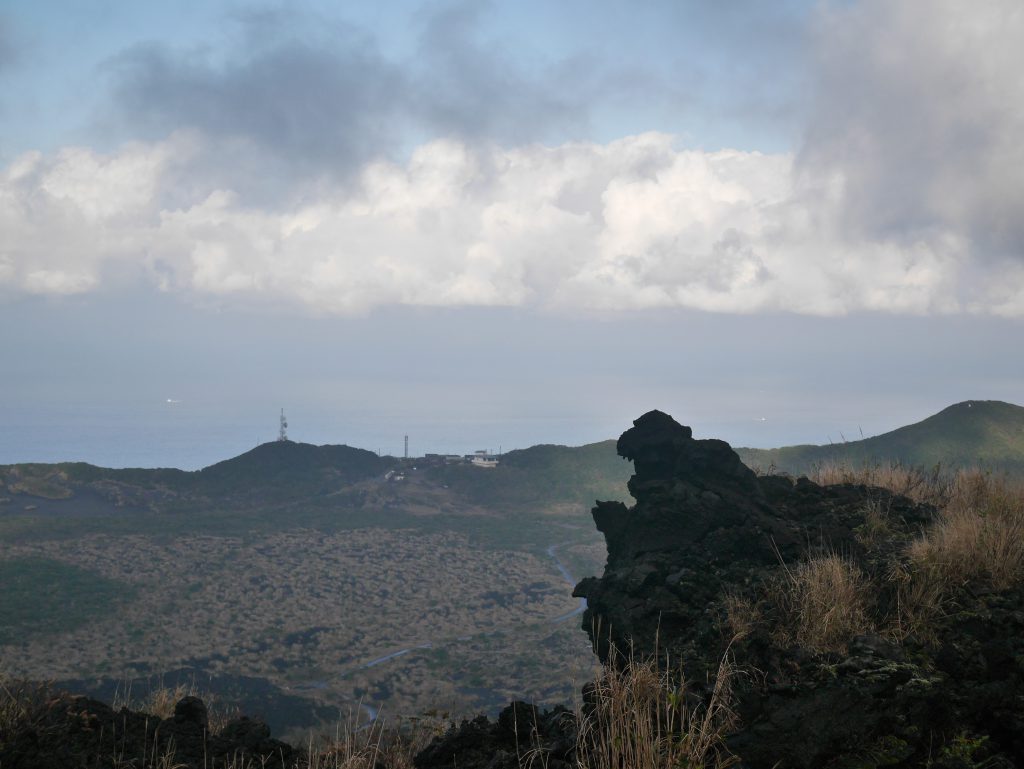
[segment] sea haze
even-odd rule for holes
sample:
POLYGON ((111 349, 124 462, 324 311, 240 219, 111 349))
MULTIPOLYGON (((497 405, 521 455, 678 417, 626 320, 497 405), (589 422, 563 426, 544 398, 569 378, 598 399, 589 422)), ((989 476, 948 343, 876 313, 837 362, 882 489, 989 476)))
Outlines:
POLYGON ((850 440, 916 422, 955 402, 971 399, 1023 400, 1017 384, 1024 379, 1024 361, 1016 355, 992 356, 992 348, 1013 349, 1020 323, 996 318, 920 318, 876 315, 818 319, 813 325, 793 316, 735 316, 682 311, 560 315, 505 308, 379 310, 365 317, 313 318, 283 314, 231 313, 188 305, 165 295, 147 294, 132 301, 127 309, 77 300, 24 299, 0 306, 0 320, 6 328, 29 323, 33 337, 11 334, 0 338, 3 375, 0 385, 0 463, 79 460, 107 466, 200 468, 277 437, 279 409, 285 408, 293 441, 350 445, 400 456, 408 434, 411 454, 509 450, 542 443, 577 445, 614 438, 640 414, 656 407, 693 426, 697 436, 723 438, 734 445, 758 447, 850 440))

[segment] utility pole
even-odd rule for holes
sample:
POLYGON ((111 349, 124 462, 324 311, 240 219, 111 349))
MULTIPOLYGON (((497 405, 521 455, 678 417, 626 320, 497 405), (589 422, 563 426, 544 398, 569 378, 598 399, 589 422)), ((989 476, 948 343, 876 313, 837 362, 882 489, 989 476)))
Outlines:
POLYGON ((287 441, 287 430, 288 424, 284 413, 284 409, 282 407, 280 415, 280 425, 279 430, 278 441, 287 441))

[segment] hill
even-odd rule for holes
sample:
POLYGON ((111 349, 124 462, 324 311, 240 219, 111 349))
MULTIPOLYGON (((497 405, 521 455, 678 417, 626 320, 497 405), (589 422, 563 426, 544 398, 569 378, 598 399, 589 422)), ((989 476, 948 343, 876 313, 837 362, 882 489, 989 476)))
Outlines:
POLYGON ((289 441, 264 443, 241 455, 192 472, 166 468, 152 469, 137 468, 117 469, 103 468, 85 463, 23 464, 0 466, 0 492, 55 500, 97 494, 104 500, 122 508, 166 509, 204 505, 213 500, 223 504, 248 504, 257 499, 263 503, 329 494, 359 481, 383 474, 398 462, 394 458, 378 456, 372 452, 343 445, 314 445, 289 441))
POLYGON ((307 729, 327 729, 351 707, 370 717, 383 707, 391 714, 417 714, 440 703, 459 712, 497 711, 509 698, 527 696, 550 704, 570 702, 574 686, 594 665, 589 643, 570 620, 583 610, 569 592, 570 577, 598 570, 606 555, 586 512, 595 498, 629 499, 625 486, 632 465, 616 456, 612 443, 580 447, 540 446, 507 454, 498 468, 434 465, 423 458, 400 459, 344 446, 273 442, 192 473, 174 469, 107 469, 81 463, 0 465, 0 582, 14 589, 0 592, 0 655, 12 675, 48 680, 93 697, 110 697, 118 685, 143 688, 165 680, 171 687, 196 679, 223 703, 261 714, 278 734, 303 740, 307 729))
POLYGON ((266 443, 235 457, 190 473, 175 469, 109 469, 82 463, 0 465, 0 497, 10 496, 50 506, 74 498, 77 507, 85 502, 160 511, 206 509, 212 504, 227 508, 293 504, 303 501, 327 500, 344 507, 433 508, 440 510, 483 508, 504 512, 529 511, 585 514, 594 498, 626 500, 625 485, 633 469, 616 455, 613 440, 577 447, 542 445, 507 453, 497 468, 485 469, 467 465, 420 467, 421 473, 412 473, 419 460, 402 460, 343 445, 314 445, 287 441, 266 443), (406 484, 386 483, 384 477, 389 470, 405 468, 406 484))
POLYGON ((614 440, 608 440, 578 447, 545 444, 506 453, 497 467, 489 470, 463 465, 449 465, 432 469, 431 475, 475 504, 502 510, 529 509, 539 512, 587 512, 594 499, 627 501, 626 483, 632 473, 632 463, 624 461, 616 453, 614 440))
POLYGON ((939 465, 943 467, 977 467, 1024 478, 1024 407, 1000 401, 965 401, 953 405, 922 421, 871 438, 830 445, 801 445, 770 449, 737 448, 737 452, 746 465, 763 470, 773 469, 794 474, 807 473, 817 466, 832 462, 855 466, 893 462, 929 468, 939 465))

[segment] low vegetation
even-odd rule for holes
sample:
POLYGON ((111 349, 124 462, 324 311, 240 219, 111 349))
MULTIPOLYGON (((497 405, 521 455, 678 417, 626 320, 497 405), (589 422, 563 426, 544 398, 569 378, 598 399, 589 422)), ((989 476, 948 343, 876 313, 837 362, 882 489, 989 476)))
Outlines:
POLYGON ((782 615, 775 632, 776 639, 784 645, 795 645, 818 652, 841 650, 852 636, 871 629, 872 621, 869 614, 870 586, 864 574, 852 559, 833 552, 822 552, 792 567, 783 565, 781 578, 771 588, 772 597, 782 615))
POLYGON ((724 747, 724 736, 735 726, 736 718, 732 708, 731 686, 735 671, 727 652, 721 663, 709 696, 698 705, 688 695, 688 686, 681 669, 655 659, 637 659, 631 656, 620 666, 604 668, 598 678, 585 689, 585 699, 576 712, 577 764, 581 769, 667 769, 674 767, 721 769, 737 762, 724 747))
MULTIPOLYGON (((960 591, 972 585, 1000 591, 1024 582, 1024 486, 998 474, 977 470, 946 472, 909 467, 899 463, 867 465, 857 468, 827 462, 817 468, 810 478, 821 485, 857 484, 884 489, 936 507, 935 520, 910 539, 898 538, 899 547, 884 556, 886 567, 866 575, 854 558, 825 548, 812 549, 801 563, 780 565, 779 576, 756 596, 737 594, 727 596, 723 603, 724 622, 731 633, 744 637, 760 626, 768 630, 774 641, 819 652, 841 651, 853 636, 870 631, 901 641, 912 636, 923 642, 936 639, 935 624, 955 604, 960 591)), ((869 495, 864 504, 864 520, 856 536, 869 562, 893 541, 895 526, 883 501, 869 495)))
POLYGON ((132 597, 134 591, 130 585, 98 573, 93 569, 32 553, 0 560, 0 643, 0 647, 34 636, 48 636, 69 631, 111 615, 132 597))
MULTIPOLYGON (((579 769, 668 769, 678 767, 697 769, 723 769, 737 762, 724 747, 724 737, 735 724, 730 690, 735 672, 729 656, 724 657, 707 700, 698 706, 689 695, 682 671, 658 660, 630 658, 615 668, 607 668, 587 687, 572 716, 572 732, 578 736, 573 766, 579 769)), ((413 757, 451 724, 445 717, 433 716, 402 720, 392 724, 380 719, 366 726, 354 710, 349 719, 338 723, 332 735, 309 738, 284 769, 413 769, 413 757)), ((52 728, 52 714, 47 713, 57 694, 47 686, 0 678, 0 755, 5 749, 5 739, 27 730, 52 728)), ((140 755, 125 753, 112 733, 108 755, 89 757, 115 769, 180 769, 186 764, 180 763, 173 744, 158 743, 154 736, 140 755)), ((175 703, 185 696, 199 696, 208 702, 211 696, 192 685, 153 689, 145 698, 135 701, 122 694, 113 707, 130 707, 159 720, 173 717, 175 703)), ((517 761, 522 769, 533 769, 547 765, 544 751, 532 745, 531 723, 516 725, 523 737, 517 761)), ((203 763, 203 769, 263 769, 267 761, 241 753, 225 761, 203 763)), ((226 714, 211 710, 210 735, 219 735, 230 722, 226 714)))
POLYGON ((1004 402, 974 400, 952 405, 918 423, 905 426, 884 434, 848 441, 846 434, 832 435, 827 445, 800 445, 769 449, 736 448, 741 460, 750 467, 771 468, 796 475, 811 474, 816 466, 827 463, 856 467, 896 461, 906 466, 956 468, 977 466, 996 473, 1004 473, 1024 481, 1024 407, 1004 402))
MULTIPOLYGON (((289 715, 292 740, 313 723, 305 714, 323 706, 341 714, 357 699, 396 714, 415 714, 439 705, 461 712, 497 711, 508 699, 527 697, 549 704, 571 701, 573 682, 591 674, 590 646, 572 619, 552 622, 578 608, 553 560, 544 550, 483 549, 460 533, 374 528, 334 532, 294 528, 263 536, 98 536, 0 545, 0 570, 6 590, 0 594, 0 653, 16 676, 107 683, 158 678, 175 685, 180 675, 231 681, 239 677, 266 682, 283 704, 299 697, 306 704, 289 715), (404 652, 379 664, 368 664, 397 652, 404 652)), ((589 543, 559 547, 558 555, 593 570, 602 554, 589 543)), ((286 726, 263 704, 252 703, 284 734, 286 726)), ((559 527, 548 532, 553 543, 574 533, 559 527)))

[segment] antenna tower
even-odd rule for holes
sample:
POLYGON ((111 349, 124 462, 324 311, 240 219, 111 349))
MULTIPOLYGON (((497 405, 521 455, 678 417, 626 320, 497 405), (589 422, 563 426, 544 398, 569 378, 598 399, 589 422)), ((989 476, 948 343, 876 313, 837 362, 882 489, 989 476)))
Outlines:
POLYGON ((287 441, 287 430, 288 424, 284 413, 284 409, 282 407, 280 417, 280 421, 279 434, 277 440, 280 441, 287 441))
POLYGON ((408 445, 409 439, 408 435, 404 435, 404 458, 408 460, 409 454, 408 449, 408 445))

